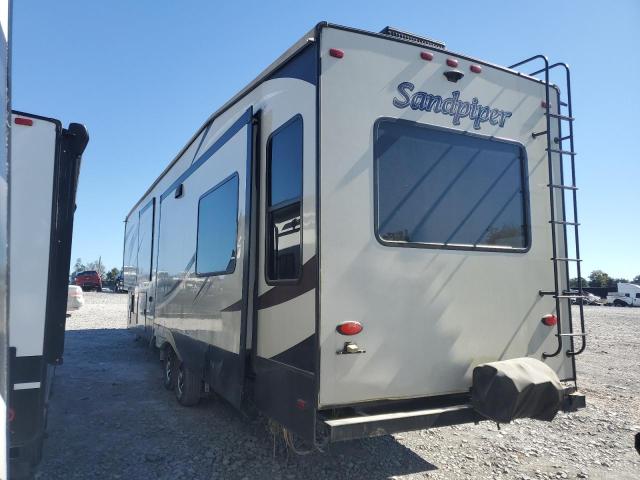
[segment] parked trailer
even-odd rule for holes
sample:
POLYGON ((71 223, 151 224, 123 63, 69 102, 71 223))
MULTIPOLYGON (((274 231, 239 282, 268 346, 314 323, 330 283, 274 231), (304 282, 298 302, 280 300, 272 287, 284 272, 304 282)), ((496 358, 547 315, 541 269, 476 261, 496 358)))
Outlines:
POLYGON ((89 139, 84 125, 72 123, 65 129, 58 120, 14 111, 11 116, 11 169, 10 180, 9 267, 10 293, 9 297, 10 389, 10 449, 12 478, 22 475, 29 475, 31 469, 40 461, 46 421, 48 400, 54 366, 62 364, 63 357, 68 283, 76 189, 82 154, 89 139))
POLYGON ((615 292, 608 293, 606 299, 606 304, 609 305, 625 307, 628 306, 632 307, 636 306, 640 306, 640 285, 629 283, 618 282, 617 285, 617 291, 615 292))
POLYGON ((207 120, 126 216, 123 263, 125 289, 129 291, 128 326, 160 349, 165 369, 165 384, 187 406, 211 390, 241 410, 250 404, 310 444, 489 419, 504 421, 519 417, 552 418, 559 409, 572 410, 584 404, 584 397, 576 392, 574 357, 584 349, 583 318, 576 321, 581 330, 574 333, 568 300, 583 293, 568 294, 568 229, 574 229, 573 211, 565 213, 565 193, 575 201, 575 178, 564 178, 565 151, 574 149, 569 109, 560 111, 560 91, 549 82, 549 71, 566 65, 550 65, 544 56, 531 57, 542 66, 542 79, 445 50, 444 44, 388 28, 377 34, 322 22, 207 120))

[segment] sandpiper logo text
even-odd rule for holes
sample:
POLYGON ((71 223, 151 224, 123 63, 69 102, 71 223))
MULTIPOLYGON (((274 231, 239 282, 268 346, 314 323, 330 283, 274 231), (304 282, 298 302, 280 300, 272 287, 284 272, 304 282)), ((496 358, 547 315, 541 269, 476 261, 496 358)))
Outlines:
POLYGON ((403 82, 398 85, 397 89, 399 97, 393 97, 393 105, 400 109, 408 107, 414 110, 419 110, 443 114, 452 116, 453 125, 460 125, 461 118, 468 118, 473 121, 474 130, 480 130, 483 123, 488 122, 494 126, 504 127, 508 118, 512 116, 512 112, 502 110, 479 104, 478 98, 474 97, 470 102, 459 100, 460 91, 453 91, 450 97, 444 99, 440 96, 421 91, 413 92, 416 86, 409 82, 403 82))

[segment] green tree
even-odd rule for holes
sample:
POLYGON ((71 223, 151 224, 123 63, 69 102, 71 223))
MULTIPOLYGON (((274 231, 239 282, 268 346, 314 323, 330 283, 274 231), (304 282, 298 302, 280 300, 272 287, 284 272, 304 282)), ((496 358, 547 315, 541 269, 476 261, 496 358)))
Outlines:
POLYGON ((625 278, 611 278, 610 277, 608 286, 613 287, 617 286, 618 283, 629 283, 629 280, 625 278))
POLYGON ((606 287, 610 285, 610 279, 609 275, 601 270, 593 270, 589 275, 589 287, 606 287))
POLYGON ((633 278, 631 283, 638 284, 640 284, 640 275, 637 275, 637 276, 633 278))
POLYGON ((73 272, 76 273, 86 270, 86 268, 81 258, 77 258, 75 263, 74 266, 73 272))
POLYGON ((588 286, 588 280, 583 277, 580 278, 581 281, 576 277, 571 279, 569 284, 570 288, 578 288, 581 284, 583 288, 584 287, 588 286))
POLYGON ((106 280, 110 282, 115 282, 121 271, 117 268, 112 268, 111 270, 106 273, 106 280))

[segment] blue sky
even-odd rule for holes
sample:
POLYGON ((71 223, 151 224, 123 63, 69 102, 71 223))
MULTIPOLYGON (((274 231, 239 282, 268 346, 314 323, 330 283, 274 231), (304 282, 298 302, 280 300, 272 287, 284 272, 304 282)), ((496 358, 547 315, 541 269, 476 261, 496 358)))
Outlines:
POLYGON ((640 273, 640 218, 638 207, 640 184, 640 160, 638 153, 640 94, 640 2, 634 0, 607 2, 540 0, 534 3, 503 1, 464 1, 399 3, 386 1, 329 1, 325 2, 261 1, 233 2, 148 0, 91 2, 84 0, 53 2, 13 1, 12 104, 15 109, 86 124, 92 137, 84 157, 79 187, 72 257, 90 261, 101 256, 107 267, 122 266, 123 222, 128 210, 201 124, 212 113, 321 19, 378 32, 386 24, 444 41, 449 49, 506 66, 538 52, 569 63, 572 69, 579 195, 583 273, 599 267, 614 276, 632 277, 640 273))

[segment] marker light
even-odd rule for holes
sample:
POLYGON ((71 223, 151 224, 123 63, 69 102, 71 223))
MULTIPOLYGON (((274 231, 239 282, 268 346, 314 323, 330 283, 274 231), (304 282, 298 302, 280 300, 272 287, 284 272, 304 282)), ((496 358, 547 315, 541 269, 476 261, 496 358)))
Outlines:
POLYGON ((424 51, 420 53, 420 56, 423 60, 430 61, 433 59, 433 54, 429 52, 424 51))
POLYGON ((32 126, 33 124, 33 120, 31 119, 20 117, 16 117, 15 120, 15 124, 20 125, 28 126, 32 126))
POLYGON ((482 69, 481 66, 477 65, 471 65, 470 67, 470 71, 477 74, 481 73, 482 69))
POLYGON ((456 59, 452 59, 448 58, 446 61, 446 64, 450 67, 454 67, 454 68, 458 66, 458 62, 456 59))
POLYGON ((544 325, 549 326, 555 326, 557 323, 557 318, 555 315, 551 314, 546 314, 548 315, 543 316, 541 320, 544 325))
POLYGON ((339 59, 344 57, 344 52, 341 50, 333 48, 332 47, 329 51, 330 56, 337 58, 339 58, 339 59))
POLYGON ((337 332, 343 335, 354 335, 359 333, 363 330, 363 326, 359 322, 355 321, 347 321, 340 324, 336 327, 337 332))

